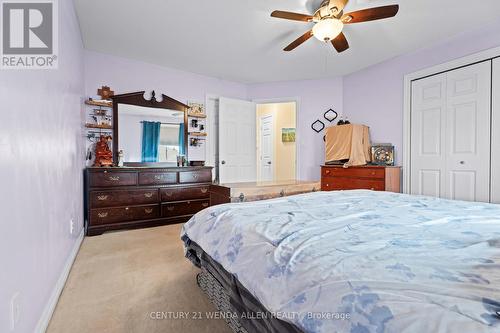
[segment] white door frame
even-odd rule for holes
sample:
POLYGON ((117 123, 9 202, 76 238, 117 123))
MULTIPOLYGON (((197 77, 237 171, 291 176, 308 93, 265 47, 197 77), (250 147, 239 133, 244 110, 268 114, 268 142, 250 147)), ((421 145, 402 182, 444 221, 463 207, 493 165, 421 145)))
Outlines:
POLYGON ((494 59, 500 57, 500 46, 467 56, 434 66, 412 73, 405 75, 404 80, 404 99, 403 122, 403 192, 408 194, 410 191, 411 171, 410 173, 411 161, 411 121, 412 81, 449 71, 481 62, 494 59))
POLYGON ((299 113, 300 105, 300 97, 284 97, 282 98, 256 99, 254 99, 251 101, 257 104, 257 105, 262 104, 271 104, 286 103, 295 102, 296 106, 295 111, 296 115, 295 119, 296 119, 295 129, 296 127, 296 138, 295 147, 296 151, 295 162, 295 168, 296 170, 295 179, 299 181, 300 169, 300 165, 299 161, 300 153, 300 145, 296 143, 298 143, 300 139, 300 132, 298 126, 297 126, 300 122, 300 111, 299 113))
POLYGON ((259 160, 259 165, 257 181, 261 181, 262 177, 262 126, 263 120, 267 118, 271 118, 271 140, 272 144, 271 153, 272 167, 272 171, 273 179, 274 181, 275 174, 274 170, 275 166, 274 155, 275 157, 275 137, 274 118, 274 114, 268 114, 260 117, 257 126, 259 126, 259 147, 257 147, 259 154, 260 159, 259 160))
POLYGON ((212 110, 208 108, 209 100, 219 100, 221 96, 213 94, 208 94, 208 92, 205 96, 205 110, 207 117, 207 121, 205 122, 207 135, 205 143, 206 149, 206 166, 214 166, 213 173, 213 181, 218 177, 218 156, 216 156, 216 146, 217 140, 214 134, 215 129, 212 126, 212 117, 215 117, 215 114, 212 114, 212 110))

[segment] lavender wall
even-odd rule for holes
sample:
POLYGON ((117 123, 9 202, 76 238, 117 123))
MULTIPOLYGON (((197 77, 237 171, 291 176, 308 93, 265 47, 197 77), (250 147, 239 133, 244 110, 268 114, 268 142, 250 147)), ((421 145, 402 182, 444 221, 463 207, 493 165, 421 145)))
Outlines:
POLYGON ((352 117, 352 121, 370 125, 373 142, 391 142, 396 146, 397 164, 402 163, 403 134, 404 76, 413 72, 495 47, 500 46, 500 20, 485 26, 478 30, 459 35, 440 44, 425 48, 411 54, 401 56, 344 77, 344 112, 352 117))
POLYGON ((243 99, 247 97, 247 90, 245 85, 164 67, 147 63, 89 51, 85 51, 85 87, 87 96, 95 96, 98 88, 104 85, 108 85, 118 94, 145 90, 148 92, 154 89, 157 94, 164 93, 182 102, 192 101, 205 103, 205 94, 210 94, 243 99))
POLYGON ((2 203, 0 214, 0 261, 1 265, 0 282, 0 332, 10 332, 10 299, 15 292, 19 292, 20 320, 15 332, 33 332, 42 314, 57 281, 82 229, 83 220, 82 193, 82 175, 83 157, 81 119, 84 90, 83 81, 83 49, 79 28, 72 1, 59 1, 59 70, 48 70, 0 71, 0 99, 1 103, 0 122, 0 196, 2 203), (69 220, 74 218, 76 229, 70 236, 69 220))
POLYGON ((319 119, 326 123, 328 123, 322 118, 325 111, 332 108, 341 115, 343 111, 343 83, 342 78, 332 78, 334 79, 296 81, 260 84, 248 85, 248 97, 253 100, 266 99, 299 98, 299 107, 297 121, 297 146, 299 179, 306 180, 320 180, 320 165, 324 163, 324 144, 323 140, 324 132, 318 134, 311 129, 311 125, 315 120, 319 119))

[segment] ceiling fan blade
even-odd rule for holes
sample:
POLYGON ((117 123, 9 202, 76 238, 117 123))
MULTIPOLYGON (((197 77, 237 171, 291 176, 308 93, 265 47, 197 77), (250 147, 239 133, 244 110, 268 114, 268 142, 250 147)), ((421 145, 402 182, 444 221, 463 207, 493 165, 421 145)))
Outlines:
POLYGON ((346 24, 358 23, 363 22, 376 20, 388 18, 393 17, 398 13, 399 9, 399 5, 391 5, 389 6, 385 6, 361 10, 345 14, 342 17, 342 21, 346 24))
POLYGON ((308 22, 312 21, 313 17, 309 15, 302 14, 290 12, 276 10, 271 13, 271 17, 299 21, 308 22))
POLYGON ((286 51, 291 51, 295 49, 295 48, 299 46, 303 43, 310 39, 313 35, 312 30, 310 30, 298 38, 290 44, 283 50, 286 51))
POLYGON ((345 51, 349 48, 349 44, 344 34, 341 32, 336 38, 331 41, 332 44, 337 51, 338 52, 340 53, 345 51))

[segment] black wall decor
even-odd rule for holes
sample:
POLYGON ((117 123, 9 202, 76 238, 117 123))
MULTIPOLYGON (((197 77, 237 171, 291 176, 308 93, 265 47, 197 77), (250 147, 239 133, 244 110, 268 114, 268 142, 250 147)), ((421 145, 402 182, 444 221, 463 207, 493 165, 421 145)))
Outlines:
MULTIPOLYGON (((330 123, 334 122, 338 117, 338 113, 330 107, 323 115, 323 118, 330 123)), ((326 126, 325 123, 318 119, 316 121, 311 124, 311 128, 318 134, 324 130, 326 126)), ((325 138, 327 137, 323 136, 323 141, 327 140, 325 138)))
POLYGON ((336 119, 338 118, 338 114, 335 110, 331 109, 329 109, 324 113, 324 117, 327 121, 331 123, 332 122, 336 119))
POLYGON ((311 127, 316 133, 320 133, 325 127, 325 124, 321 121, 319 119, 312 123, 311 127))

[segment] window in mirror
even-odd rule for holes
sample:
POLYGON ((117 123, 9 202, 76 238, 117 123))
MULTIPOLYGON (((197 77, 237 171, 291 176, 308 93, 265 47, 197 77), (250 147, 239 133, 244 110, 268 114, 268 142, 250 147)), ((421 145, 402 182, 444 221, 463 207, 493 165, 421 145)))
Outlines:
POLYGON ((177 162, 177 156, 181 155, 179 142, 180 130, 181 124, 161 124, 160 129, 160 141, 158 147, 158 162, 177 162))

